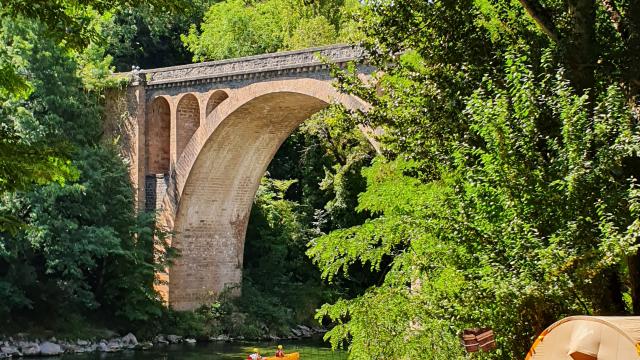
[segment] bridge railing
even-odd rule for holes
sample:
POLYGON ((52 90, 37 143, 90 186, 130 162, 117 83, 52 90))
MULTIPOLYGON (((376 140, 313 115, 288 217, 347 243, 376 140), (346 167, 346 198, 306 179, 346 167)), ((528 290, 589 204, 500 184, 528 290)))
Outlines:
POLYGON ((328 68, 327 62, 339 65, 362 58, 364 53, 362 48, 350 45, 331 45, 321 47, 292 51, 274 53, 217 61, 205 62, 185 65, 143 70, 135 69, 130 73, 134 82, 142 82, 151 87, 164 87, 187 83, 203 83, 252 79, 250 78, 281 76, 285 74, 315 71, 328 68))

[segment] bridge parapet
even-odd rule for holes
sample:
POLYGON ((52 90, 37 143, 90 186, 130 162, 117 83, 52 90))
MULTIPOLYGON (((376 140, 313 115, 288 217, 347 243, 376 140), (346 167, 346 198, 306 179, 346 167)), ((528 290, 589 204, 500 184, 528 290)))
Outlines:
POLYGON ((329 68, 327 62, 332 64, 343 65, 348 62, 361 59, 364 53, 362 48, 349 45, 332 45, 323 47, 259 55, 235 59, 207 62, 139 71, 146 80, 146 88, 157 88, 181 86, 189 85, 261 78, 282 77, 290 74, 299 76, 300 73, 312 72, 329 68))

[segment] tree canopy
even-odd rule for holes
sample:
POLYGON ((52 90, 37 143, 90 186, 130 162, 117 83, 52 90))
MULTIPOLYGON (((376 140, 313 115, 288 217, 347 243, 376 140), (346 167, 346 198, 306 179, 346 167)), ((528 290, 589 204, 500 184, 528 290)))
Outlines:
POLYGON ((626 314, 639 312, 637 248, 638 102, 634 71, 626 63, 638 59, 634 30, 623 30, 619 23, 632 23, 640 7, 637 2, 581 1, 466 1, 370 1, 362 13, 363 44, 381 73, 364 84, 352 72, 337 71, 341 89, 361 97, 374 106, 368 113, 353 113, 355 121, 383 129, 381 139, 385 154, 366 172, 367 190, 359 196, 359 210, 372 212, 374 218, 356 227, 335 231, 310 242, 309 253, 329 281, 336 274, 368 266, 385 279, 360 296, 324 306, 318 314, 339 323, 327 336, 336 347, 347 340, 352 359, 462 357, 462 347, 456 346, 458 333, 464 328, 486 326, 496 330, 498 349, 484 357, 506 359, 523 357, 536 335, 560 317, 573 314, 626 314))
MULTIPOLYGON (((89 318, 119 326, 126 322, 142 324, 163 314, 159 298, 153 288, 156 270, 167 264, 163 259, 154 259, 153 248, 165 246, 162 235, 154 229, 153 216, 146 214, 136 214, 127 166, 113 145, 102 142, 102 113, 100 88, 86 88, 87 80, 79 77, 89 63, 94 68, 107 68, 105 72, 93 74, 93 85, 111 83, 100 78, 108 75, 108 59, 101 59, 98 65, 86 56, 84 65, 80 63, 82 49, 72 47, 53 32, 49 21, 67 23, 66 17, 39 19, 39 2, 33 12, 17 2, 3 4, 0 20, 0 53, 8 56, 15 75, 24 80, 25 90, 5 87, 0 97, 0 295, 0 327, 5 331, 19 331, 35 325, 32 321, 46 317, 50 328, 64 328, 89 318), (104 311, 105 317, 95 316, 93 312, 97 307, 104 311)), ((98 17, 88 8, 92 4, 49 3, 42 2, 42 6, 72 6, 98 17)))
POLYGON ((199 25, 192 25, 188 34, 182 36, 183 42, 194 55, 193 61, 215 60, 287 50, 291 50, 337 43, 355 39, 357 34, 354 30, 352 14, 360 5, 357 0, 307 1, 299 0, 268 0, 262 1, 226 0, 212 5, 205 15, 203 23, 199 25))

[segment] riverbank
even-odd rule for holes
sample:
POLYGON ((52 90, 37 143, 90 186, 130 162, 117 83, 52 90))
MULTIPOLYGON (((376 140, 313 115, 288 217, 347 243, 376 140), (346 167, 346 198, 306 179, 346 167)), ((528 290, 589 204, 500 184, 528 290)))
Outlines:
POLYGON ((154 346, 203 343, 228 343, 248 340, 261 341, 271 341, 308 339, 327 331, 325 329, 309 327, 303 325, 299 325, 290 329, 290 335, 281 337, 267 334, 255 339, 247 339, 243 336, 234 336, 223 334, 208 337, 196 336, 191 337, 172 334, 159 334, 150 339, 140 341, 132 332, 121 337, 114 333, 103 337, 80 339, 59 339, 54 336, 44 340, 26 333, 22 333, 6 337, 0 337, 0 359, 40 356, 56 356, 64 354, 103 353, 115 353, 123 351, 138 351, 151 350, 154 346))

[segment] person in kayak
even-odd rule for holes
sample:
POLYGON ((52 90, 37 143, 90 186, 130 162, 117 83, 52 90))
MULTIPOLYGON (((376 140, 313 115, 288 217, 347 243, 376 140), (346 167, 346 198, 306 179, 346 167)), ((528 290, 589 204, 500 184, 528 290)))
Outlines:
POLYGON ((276 358, 284 358, 285 356, 282 345, 278 345, 275 355, 276 358))
POLYGON ((261 360, 262 358, 259 353, 259 349, 258 348, 254 348, 252 354, 248 355, 247 360, 261 360))

